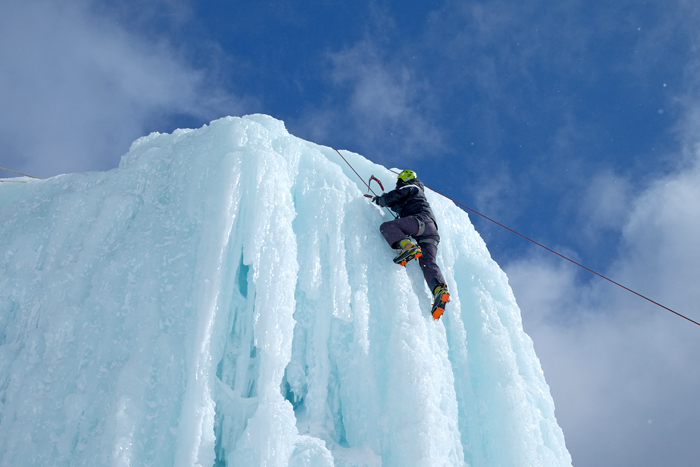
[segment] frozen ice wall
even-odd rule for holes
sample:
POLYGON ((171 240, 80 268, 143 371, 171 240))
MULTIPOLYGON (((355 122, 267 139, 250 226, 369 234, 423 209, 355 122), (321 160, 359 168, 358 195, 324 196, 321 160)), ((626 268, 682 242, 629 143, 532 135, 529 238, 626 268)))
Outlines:
MULTIPOLYGON (((464 212, 431 191, 428 195, 438 220, 442 239, 439 258, 453 297, 441 321, 429 317, 430 296, 416 263, 398 267, 377 228, 389 215, 363 198, 365 187, 335 151, 292 137, 281 122, 263 115, 220 119, 201 129, 151 135, 137 140, 118 168, 108 172, 61 175, 45 181, 0 184, 0 466, 276 466, 308 467, 563 466, 571 463, 546 382, 504 273, 496 265, 464 212)), ((366 180, 372 173, 392 187, 395 175, 357 155, 343 153, 366 180)))

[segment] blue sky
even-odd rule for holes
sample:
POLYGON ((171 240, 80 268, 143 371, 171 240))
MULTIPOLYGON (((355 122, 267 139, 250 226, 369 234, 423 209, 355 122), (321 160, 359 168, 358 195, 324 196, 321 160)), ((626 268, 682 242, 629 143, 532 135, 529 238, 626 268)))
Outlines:
MULTIPOLYGON (((158 0, 150 2, 36 1, 5 0, 0 7, 0 165, 46 178, 59 173, 113 169, 134 139, 153 131, 170 132, 179 127, 197 127, 223 116, 262 112, 283 120, 292 134, 320 144, 356 151, 384 166, 415 169, 425 184, 699 321, 699 301, 700 142, 700 5, 688 0, 656 1, 366 1, 344 2, 328 0, 253 2, 158 0)), ((548 379, 575 466, 687 465, 700 454, 694 438, 700 406, 695 399, 700 376, 697 366, 699 328, 540 251, 515 235, 471 215, 493 256, 507 272, 548 379)))

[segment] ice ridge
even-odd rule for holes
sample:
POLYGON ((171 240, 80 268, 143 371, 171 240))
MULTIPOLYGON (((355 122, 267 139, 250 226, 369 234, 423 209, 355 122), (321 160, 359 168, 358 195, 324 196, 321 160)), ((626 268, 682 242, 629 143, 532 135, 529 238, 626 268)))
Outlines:
MULTIPOLYGON (((334 150, 290 136, 283 123, 265 115, 223 118, 199 129, 152 135, 136 140, 117 168, 107 172, 60 175, 47 180, 0 184, 0 466, 278 466, 303 467, 568 466, 572 463, 554 413, 554 404, 530 338, 523 332, 519 310, 508 282, 465 213, 433 192, 428 193, 442 236, 438 259, 453 296, 445 314, 437 323, 429 315, 431 297, 416 264, 397 266, 377 227, 389 216, 362 196, 367 189, 334 150)), ((364 179, 373 174, 391 186, 394 174, 359 155, 341 151, 364 179)))

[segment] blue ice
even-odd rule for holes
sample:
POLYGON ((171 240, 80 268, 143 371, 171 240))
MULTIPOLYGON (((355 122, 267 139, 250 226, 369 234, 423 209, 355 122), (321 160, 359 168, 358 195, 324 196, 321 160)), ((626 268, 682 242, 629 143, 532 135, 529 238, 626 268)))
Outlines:
MULTIPOLYGON (((301 467, 570 466, 571 459, 555 417, 553 401, 505 274, 495 263, 465 212, 432 191, 427 194, 438 220, 442 239, 438 259, 453 296, 444 316, 436 322, 429 315, 431 297, 416 263, 398 267, 377 228, 390 214, 367 202, 365 186, 334 150, 292 137, 282 122, 261 114, 239 118, 225 117, 199 129, 149 135, 134 142, 118 168, 106 172, 69 174, 25 183, 0 183, 0 466, 281 466, 301 467)), ((389 170, 347 150, 341 152, 366 181, 372 174, 391 186, 395 177, 389 170)))

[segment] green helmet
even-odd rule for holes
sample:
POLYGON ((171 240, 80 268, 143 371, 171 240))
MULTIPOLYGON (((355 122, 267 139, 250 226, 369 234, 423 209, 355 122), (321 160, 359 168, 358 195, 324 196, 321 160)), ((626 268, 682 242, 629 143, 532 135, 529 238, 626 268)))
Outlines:
POLYGON ((409 180, 417 178, 417 174, 414 171, 410 170, 405 170, 400 173, 399 172, 398 179, 399 179, 405 182, 409 180))

